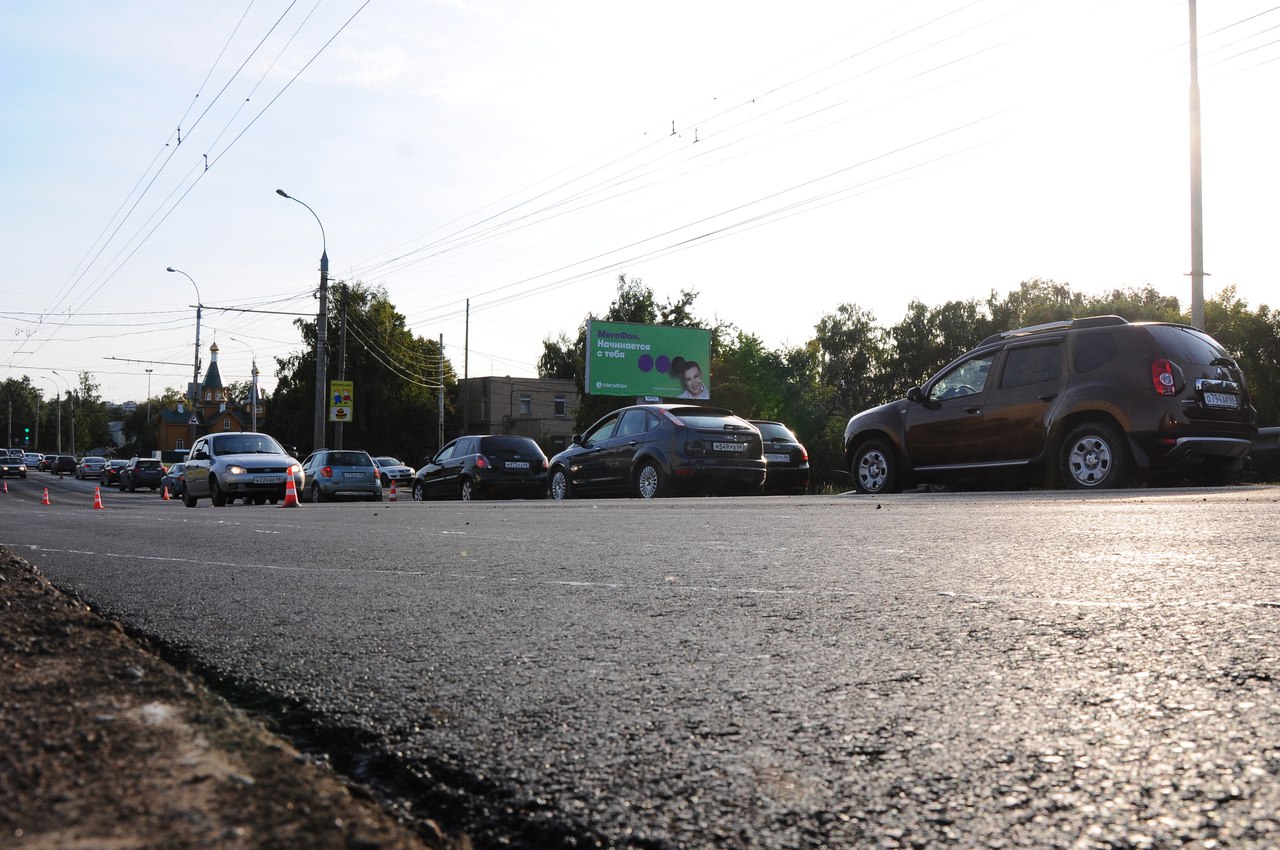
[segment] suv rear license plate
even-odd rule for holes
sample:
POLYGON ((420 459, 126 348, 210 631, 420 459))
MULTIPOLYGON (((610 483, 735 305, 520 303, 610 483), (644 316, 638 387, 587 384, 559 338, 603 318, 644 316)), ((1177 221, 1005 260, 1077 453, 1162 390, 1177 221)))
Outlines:
POLYGON ((344 472, 343 476, 346 479, 357 479, 365 477, 365 473, 357 472, 344 472))
POLYGON ((527 470, 531 467, 528 462, 520 461, 509 461, 504 464, 507 469, 527 470))
POLYGON ((253 477, 252 483, 257 485, 284 484, 284 476, 280 475, 263 475, 253 477))
POLYGON ((1231 394, 1210 392, 1206 392, 1203 394, 1205 406, 1217 408, 1239 409, 1239 397, 1231 394))
POLYGON ((748 443, 733 443, 713 442, 712 447, 714 451, 727 452, 742 452, 746 451, 748 447, 748 443))

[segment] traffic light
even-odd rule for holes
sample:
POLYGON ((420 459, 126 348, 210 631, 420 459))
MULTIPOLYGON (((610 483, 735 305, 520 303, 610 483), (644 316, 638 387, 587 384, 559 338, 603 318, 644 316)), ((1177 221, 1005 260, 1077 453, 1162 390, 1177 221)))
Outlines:
POLYGON ((31 430, 29 426, 24 426, 24 447, 30 447, 30 430, 31 430))

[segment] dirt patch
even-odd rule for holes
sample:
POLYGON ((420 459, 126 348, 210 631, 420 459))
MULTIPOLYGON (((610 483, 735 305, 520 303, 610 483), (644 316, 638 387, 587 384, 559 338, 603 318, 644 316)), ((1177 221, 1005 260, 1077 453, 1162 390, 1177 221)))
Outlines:
POLYGON ((252 717, 233 708, 194 679, 161 660, 121 628, 55 588, 31 565, 0 547, 0 795, 0 847, 123 850, 201 848, 339 848, 377 850, 466 850, 466 839, 448 840, 430 820, 409 828, 377 804, 369 792, 307 758, 252 717))

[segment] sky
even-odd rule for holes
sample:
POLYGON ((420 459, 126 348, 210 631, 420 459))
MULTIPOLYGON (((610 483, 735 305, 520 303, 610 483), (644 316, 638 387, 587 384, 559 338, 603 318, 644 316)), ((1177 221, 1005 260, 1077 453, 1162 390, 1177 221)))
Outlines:
MULTIPOLYGON (((415 335, 440 340, 457 374, 534 376, 544 340, 574 335, 586 315, 607 312, 620 274, 643 282, 662 303, 696 291, 695 315, 730 324, 775 348, 805 344, 822 318, 851 303, 892 326, 916 299, 928 305, 1004 294, 1037 277, 1092 295, 1147 285, 1190 305, 1189 7, 1173 0, 905 0, 896 3, 660 0, 631 5, 603 0, 44 0, 0 3, 0 245, 7 267, 0 300, 0 379, 27 375, 49 398, 89 371, 105 399, 119 403, 186 387, 194 367, 196 303, 202 304, 202 372, 216 340, 223 381, 246 381, 256 358, 264 391, 275 386, 275 359, 302 347, 293 318, 316 313, 320 252, 327 252, 331 279, 382 287, 415 335)), ((1250 306, 1280 306, 1280 161, 1275 154, 1280 118, 1280 7, 1267 0, 1223 0, 1198 5, 1206 298, 1231 285, 1250 306)), ((431 384, 433 368, 379 349, 389 367, 431 384)))

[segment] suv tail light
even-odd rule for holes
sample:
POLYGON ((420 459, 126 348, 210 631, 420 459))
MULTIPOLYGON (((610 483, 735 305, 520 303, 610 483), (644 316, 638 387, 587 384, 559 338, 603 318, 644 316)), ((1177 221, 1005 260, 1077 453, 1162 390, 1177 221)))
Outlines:
POLYGON ((1174 372, 1175 367, 1169 360, 1161 358, 1151 362, 1151 372, 1153 387, 1157 395, 1166 396, 1172 396, 1177 395, 1177 382, 1174 372))
POLYGON ((332 478, 332 469, 329 465, 321 468, 319 472, 320 476, 327 478, 332 478))
POLYGON ((490 463, 484 455, 477 454, 475 457, 475 466, 479 469, 486 469, 490 467, 490 463))

